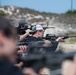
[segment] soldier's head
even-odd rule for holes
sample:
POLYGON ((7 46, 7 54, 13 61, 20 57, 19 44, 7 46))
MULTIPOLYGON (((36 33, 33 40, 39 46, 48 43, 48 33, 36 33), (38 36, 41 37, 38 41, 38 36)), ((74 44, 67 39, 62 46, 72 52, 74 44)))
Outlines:
POLYGON ((43 36, 44 31, 42 26, 41 25, 37 25, 33 27, 32 28, 33 36, 37 37, 38 38, 42 38, 43 36))
POLYGON ((16 30, 12 24, 11 26, 11 23, 5 18, 1 16, 0 17, 0 55, 8 56, 13 54, 15 52, 16 46, 16 42, 17 44, 16 39, 16 30))
POLYGON ((19 24, 19 28, 27 29, 29 25, 28 21, 24 20, 20 20, 19 24))

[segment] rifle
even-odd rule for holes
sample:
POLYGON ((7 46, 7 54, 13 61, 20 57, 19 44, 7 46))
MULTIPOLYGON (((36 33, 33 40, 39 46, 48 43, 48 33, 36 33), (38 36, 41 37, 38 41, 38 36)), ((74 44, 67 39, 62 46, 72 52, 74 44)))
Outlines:
MULTIPOLYGON (((54 70, 61 69, 61 65, 63 61, 68 60, 73 60, 73 58, 76 53, 76 52, 66 53, 57 52, 57 53, 43 54, 28 54, 27 56, 21 57, 21 60, 25 63, 25 67, 29 65, 31 66, 29 67, 34 67, 37 71, 37 68, 42 67, 42 68, 45 67, 49 68, 50 70, 54 72, 54 70), (30 64, 30 62, 31 62, 31 63, 30 64)), ((57 74, 56 73, 56 75, 57 75, 57 74)), ((60 74, 59 73, 59 75, 60 75, 60 74)))
POLYGON ((44 36, 43 39, 54 41, 59 37, 63 37, 64 40, 69 38, 76 37, 76 35, 62 35, 58 36, 49 34, 47 34, 45 38, 44 36))
MULTIPOLYGON (((37 48, 46 48, 43 46, 44 42, 45 41, 36 41, 38 42, 34 41, 32 42, 19 42, 17 48, 17 50, 21 50, 19 48, 19 46, 24 45, 26 45, 28 49, 29 51, 30 49, 30 48, 34 48, 32 49, 37 48)), ((33 50, 31 50, 31 51, 32 51, 33 50)))
POLYGON ((43 26, 44 31, 47 29, 55 29, 55 27, 53 27, 43 26))
POLYGON ((19 46, 24 45, 26 45, 28 50, 28 53, 32 54, 30 53, 37 54, 42 54, 51 52, 55 52, 56 48, 57 48, 58 42, 52 42, 52 45, 48 46, 44 45, 46 43, 43 41, 33 41, 31 42, 19 42, 18 47, 17 45, 17 50, 20 50, 19 46))

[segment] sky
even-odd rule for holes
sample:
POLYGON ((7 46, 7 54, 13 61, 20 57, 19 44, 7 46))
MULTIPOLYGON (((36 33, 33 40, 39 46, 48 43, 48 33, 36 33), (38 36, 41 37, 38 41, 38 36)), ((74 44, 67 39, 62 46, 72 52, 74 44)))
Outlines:
MULTIPOLYGON (((0 0, 0 5, 4 6, 5 5, 14 6, 21 7, 25 7, 29 8, 34 9, 41 12, 46 12, 59 13, 64 13, 68 10, 71 9, 71 0, 0 0)), ((73 9, 76 9, 76 0, 72 0, 73 2, 73 9)))

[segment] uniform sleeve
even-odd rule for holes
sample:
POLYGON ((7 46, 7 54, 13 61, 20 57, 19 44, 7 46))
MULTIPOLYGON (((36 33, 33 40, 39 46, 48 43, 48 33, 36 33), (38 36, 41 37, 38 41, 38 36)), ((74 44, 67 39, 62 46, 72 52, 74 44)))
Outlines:
POLYGON ((56 42, 52 42, 51 50, 54 51, 57 49, 58 43, 59 42, 54 41, 56 42))

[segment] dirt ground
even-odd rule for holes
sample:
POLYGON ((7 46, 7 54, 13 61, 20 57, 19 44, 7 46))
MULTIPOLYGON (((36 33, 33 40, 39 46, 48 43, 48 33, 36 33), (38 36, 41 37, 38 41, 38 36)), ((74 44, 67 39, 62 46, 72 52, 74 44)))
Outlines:
POLYGON ((65 52, 76 51, 76 44, 71 44, 59 43, 57 50, 61 50, 65 52))

